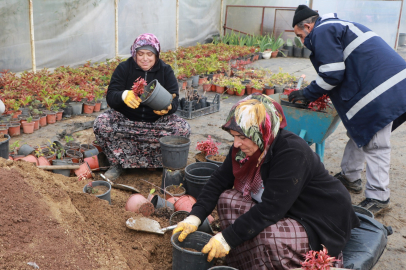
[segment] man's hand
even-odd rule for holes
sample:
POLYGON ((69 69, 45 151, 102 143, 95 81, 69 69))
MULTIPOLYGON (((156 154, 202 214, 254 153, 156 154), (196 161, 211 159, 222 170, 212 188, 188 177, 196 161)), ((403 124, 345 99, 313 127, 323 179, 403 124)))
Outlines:
POLYGON ((131 90, 125 90, 122 95, 122 98, 125 104, 129 107, 133 109, 134 109, 138 108, 141 102, 141 99, 137 96, 135 96, 134 92, 131 90))
POLYGON ((289 102, 290 102, 294 103, 298 101, 302 101, 303 104, 305 104, 309 103, 309 100, 306 99, 303 94, 303 90, 296 90, 298 91, 293 91, 289 94, 288 98, 289 102))
POLYGON ((218 258, 226 256, 229 252, 231 248, 230 247, 222 235, 222 233, 218 233, 213 237, 210 240, 203 248, 201 252, 204 253, 208 253, 208 257, 207 260, 208 262, 212 261, 213 258, 218 258))
POLYGON ((186 218, 186 219, 176 225, 178 226, 173 230, 173 234, 177 233, 178 232, 182 232, 177 239, 181 242, 191 233, 195 232, 201 223, 200 219, 197 216, 191 215, 186 218))
MULTIPOLYGON (((166 110, 159 110, 161 111, 154 110, 152 111, 156 114, 162 116, 166 114, 172 109, 172 105, 170 104, 166 110)), ((172 94, 173 98, 177 97, 176 96, 176 94, 172 94)))

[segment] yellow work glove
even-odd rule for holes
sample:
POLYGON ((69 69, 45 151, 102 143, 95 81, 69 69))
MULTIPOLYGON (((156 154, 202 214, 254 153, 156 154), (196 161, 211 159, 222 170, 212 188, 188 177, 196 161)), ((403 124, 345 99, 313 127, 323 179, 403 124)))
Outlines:
POLYGON ((136 96, 132 90, 125 90, 122 95, 122 98, 125 104, 129 107, 133 109, 134 109, 138 108, 141 102, 141 99, 137 96, 136 96))
POLYGON ((201 252, 204 253, 209 253, 208 255, 207 262, 211 262, 213 258, 218 258, 226 256, 229 252, 231 248, 230 247, 222 235, 222 233, 218 233, 213 237, 210 240, 203 248, 201 252))
MULTIPOLYGON (((159 110, 161 111, 154 110, 152 111, 156 114, 162 116, 168 113, 170 109, 171 110, 172 109, 172 105, 170 104, 167 109, 168 110, 159 110)), ((172 97, 175 98, 176 96, 176 94, 172 94, 172 97)))
POLYGON ((162 116, 168 113, 170 109, 171 110, 172 109, 172 105, 170 104, 167 109, 168 110, 159 110, 161 111, 154 110, 152 111, 156 114, 162 116))
POLYGON ((195 232, 200 224, 201 224, 201 221, 197 216, 191 215, 186 218, 186 219, 176 225, 178 226, 173 230, 173 234, 177 233, 178 232, 183 232, 179 235, 178 240, 181 242, 191 233, 195 232))

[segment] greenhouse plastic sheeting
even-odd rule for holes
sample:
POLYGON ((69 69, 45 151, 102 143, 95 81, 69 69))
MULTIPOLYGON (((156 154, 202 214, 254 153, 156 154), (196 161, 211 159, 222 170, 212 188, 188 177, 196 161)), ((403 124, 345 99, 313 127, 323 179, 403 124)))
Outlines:
POLYGON ((319 10, 319 14, 333 13, 337 13, 338 18, 359 23, 367 27, 380 36, 393 48, 395 48, 395 44, 401 4, 401 1, 357 1, 349 0, 333 1, 313 0, 313 8, 319 10))
MULTIPOLYGON (((33 10, 36 68, 41 68, 45 67, 50 68, 66 65, 75 66, 90 61, 101 61, 115 56, 115 21, 114 0, 34 0, 33 5, 33 10)), ((143 33, 150 32, 155 34, 161 42, 162 51, 176 48, 176 0, 120 0, 118 6, 118 51, 120 56, 129 56, 131 46, 138 35, 143 33)), ((29 24, 29 13, 28 0, 1 0, 0 5, 0 24, 2 28, 0 32, 0 70, 9 69, 14 72, 32 69, 29 24)), ((220 1, 214 0, 179 0, 179 46, 187 46, 194 45, 219 32, 220 16, 220 1)))
POLYGON ((179 11, 179 46, 189 46, 196 45, 197 41, 203 42, 207 38, 219 33, 220 29, 220 20, 221 0, 180 0, 179 11))
POLYGON ((30 69, 31 67, 31 53, 30 46, 28 1, 14 0, 1 0, 0 5, 0 72, 4 69, 9 69, 12 71, 30 69))

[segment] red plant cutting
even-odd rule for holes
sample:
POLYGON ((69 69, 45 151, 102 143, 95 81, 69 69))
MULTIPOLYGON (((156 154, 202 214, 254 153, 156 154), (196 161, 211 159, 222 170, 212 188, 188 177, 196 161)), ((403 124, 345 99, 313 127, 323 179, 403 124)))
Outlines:
POLYGON ((218 148, 217 146, 221 144, 218 141, 217 143, 212 140, 210 135, 208 135, 208 137, 206 141, 202 141, 197 143, 197 145, 196 149, 204 153, 205 156, 210 155, 214 155, 218 154, 218 148))
POLYGON ((132 90, 136 96, 141 96, 144 92, 144 88, 147 84, 145 80, 143 78, 139 77, 134 83, 132 87, 132 90))
POLYGON ((339 260, 334 259, 336 258, 335 257, 331 257, 328 255, 328 251, 324 245, 323 246, 323 250, 321 251, 316 251, 310 250, 305 256, 305 261, 301 263, 302 267, 302 269, 307 270, 330 270, 330 268, 334 262, 339 260))
POLYGON ((328 96, 326 94, 322 96, 315 101, 309 103, 308 108, 312 110, 313 111, 322 111, 326 109, 329 104, 330 100, 328 96))

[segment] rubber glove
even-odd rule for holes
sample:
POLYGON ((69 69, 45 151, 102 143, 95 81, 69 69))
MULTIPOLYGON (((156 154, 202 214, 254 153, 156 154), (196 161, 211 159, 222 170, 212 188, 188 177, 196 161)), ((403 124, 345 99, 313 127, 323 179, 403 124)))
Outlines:
POLYGON ((201 223, 201 221, 197 216, 191 215, 186 218, 186 219, 176 225, 178 226, 173 230, 173 234, 177 233, 178 232, 182 232, 177 239, 181 242, 191 233, 195 232, 201 223))
MULTIPOLYGON (((159 110, 161 111, 154 110, 152 111, 156 114, 162 116, 166 114, 172 109, 172 105, 170 104, 167 109, 168 110, 159 110)), ((176 94, 172 94, 172 97, 175 98, 176 96, 176 94)))
POLYGON ((134 109, 138 108, 141 102, 141 99, 137 96, 136 96, 132 90, 125 90, 122 95, 122 98, 125 104, 129 107, 133 109, 134 109))
POLYGON ((289 94, 288 98, 289 102, 290 102, 294 103, 298 101, 302 101, 305 104, 309 103, 309 100, 306 99, 303 94, 303 90, 296 90, 298 91, 293 91, 289 94))
POLYGON ((204 253, 208 253, 208 257, 206 261, 211 262, 213 258, 218 258, 226 256, 229 252, 231 248, 230 247, 222 235, 222 233, 218 233, 213 237, 210 240, 203 248, 201 252, 204 253))

